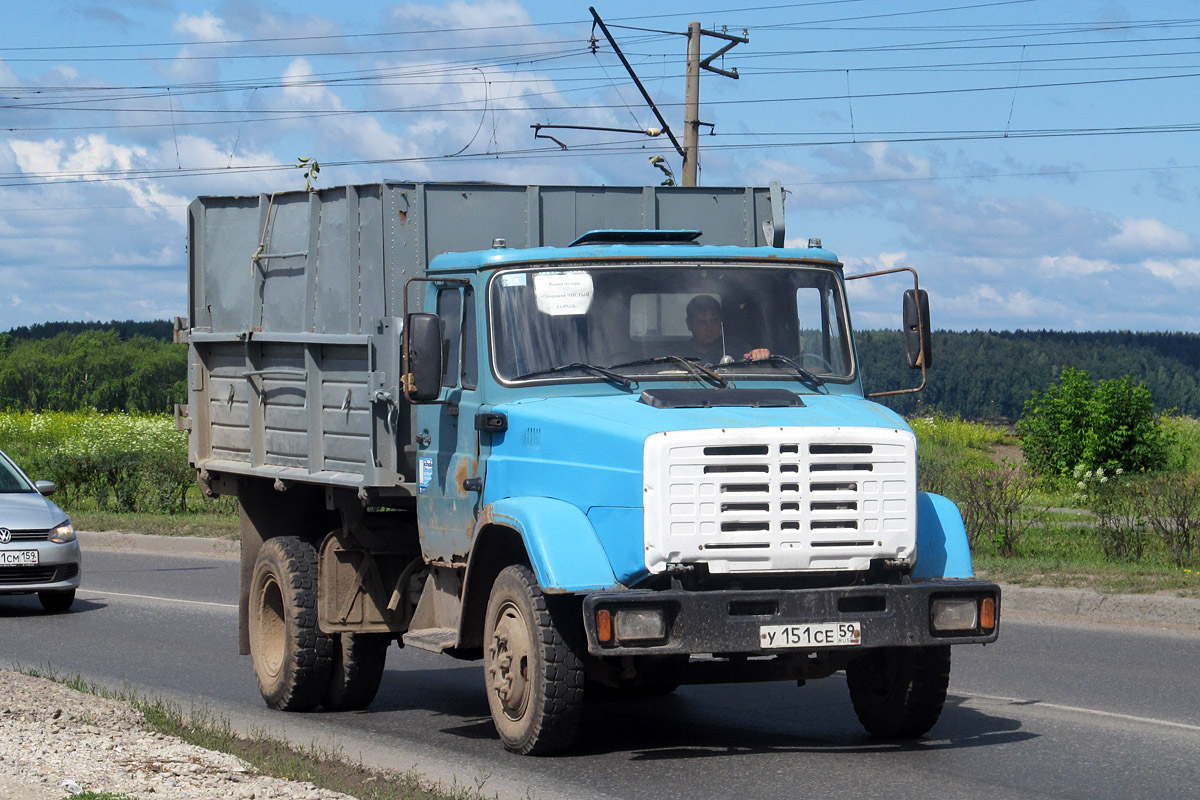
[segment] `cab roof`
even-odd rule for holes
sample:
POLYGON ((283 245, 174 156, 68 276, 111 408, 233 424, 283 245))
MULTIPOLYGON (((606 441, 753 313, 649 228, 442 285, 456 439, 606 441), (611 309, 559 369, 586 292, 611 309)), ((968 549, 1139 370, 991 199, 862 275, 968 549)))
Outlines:
POLYGON ((598 230, 587 232, 565 247, 541 247, 522 249, 508 249, 501 239, 489 250, 443 253, 432 259, 429 265, 429 272, 469 271, 530 263, 596 261, 652 260, 711 261, 793 261, 816 262, 823 266, 840 267, 837 255, 821 247, 754 247, 700 244, 696 242, 702 232, 690 230, 598 230))

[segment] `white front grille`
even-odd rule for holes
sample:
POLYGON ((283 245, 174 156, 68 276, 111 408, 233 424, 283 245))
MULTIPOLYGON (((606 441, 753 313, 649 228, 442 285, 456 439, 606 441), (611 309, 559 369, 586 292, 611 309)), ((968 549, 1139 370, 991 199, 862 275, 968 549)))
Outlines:
POLYGON ((661 572, 671 564, 705 562, 712 573, 775 571, 868 569, 871 559, 914 559, 916 536, 916 439, 910 431, 835 426, 672 431, 649 436, 644 449, 644 526, 646 565, 653 572, 661 572))

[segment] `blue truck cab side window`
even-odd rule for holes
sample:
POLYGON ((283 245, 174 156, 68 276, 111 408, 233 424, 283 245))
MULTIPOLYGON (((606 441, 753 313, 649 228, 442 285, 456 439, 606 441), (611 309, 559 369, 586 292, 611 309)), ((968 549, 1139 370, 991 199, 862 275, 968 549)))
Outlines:
POLYGON ((474 287, 468 285, 464 288, 462 330, 462 354, 461 381, 463 389, 476 389, 478 384, 478 350, 476 338, 476 316, 474 287))
POLYGON ((438 289, 436 312, 441 321, 443 360, 444 369, 442 383, 444 387, 457 387, 460 368, 460 349, 462 325, 462 297, 461 290, 456 287, 438 289))

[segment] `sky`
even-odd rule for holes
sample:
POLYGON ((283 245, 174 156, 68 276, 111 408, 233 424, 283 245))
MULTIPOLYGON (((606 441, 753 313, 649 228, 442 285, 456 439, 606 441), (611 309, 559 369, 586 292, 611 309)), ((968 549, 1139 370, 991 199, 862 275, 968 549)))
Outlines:
MULTIPOLYGON (((1194 2, 1090 0, 821 0, 755 5, 765 0, 661 0, 656 4, 595 0, 595 7, 681 142, 687 22, 750 39, 712 63, 739 77, 702 73, 700 185, 785 185, 788 244, 817 237, 843 260, 848 274, 895 267, 914 267, 930 296, 934 329, 1200 331, 1200 11, 1194 2)), ((198 195, 250 195, 305 188, 301 156, 319 161, 318 187, 389 180, 482 180, 508 183, 650 185, 665 177, 648 160, 659 155, 680 179, 682 161, 666 137, 640 133, 659 124, 583 4, 498 0, 440 3, 111 0, 43 0, 37 13, 7 14, 0 36, 0 328, 62 320, 163 319, 186 314, 186 205, 198 195), (609 127, 622 131, 548 129, 565 147, 533 136, 533 124, 609 127)), ((897 328, 902 278, 851 283, 857 327, 897 328)), ((705 35, 704 56, 726 43, 705 35)))

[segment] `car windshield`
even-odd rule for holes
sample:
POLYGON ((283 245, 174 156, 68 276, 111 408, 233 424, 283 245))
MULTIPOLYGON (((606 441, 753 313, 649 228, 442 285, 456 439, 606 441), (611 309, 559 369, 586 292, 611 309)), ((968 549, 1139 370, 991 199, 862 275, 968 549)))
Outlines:
POLYGON ((0 453, 0 493, 24 493, 36 491, 3 453, 0 453))
POLYGON ((699 366, 718 367, 725 378, 777 380, 798 375, 795 364, 822 381, 848 382, 854 373, 841 283, 831 269, 798 265, 762 267, 727 262, 682 266, 626 266, 509 270, 497 274, 490 284, 489 307, 493 363, 497 376, 506 381, 532 380, 545 381, 605 380, 596 370, 601 367, 638 380, 677 379, 697 374, 681 358, 699 366))

